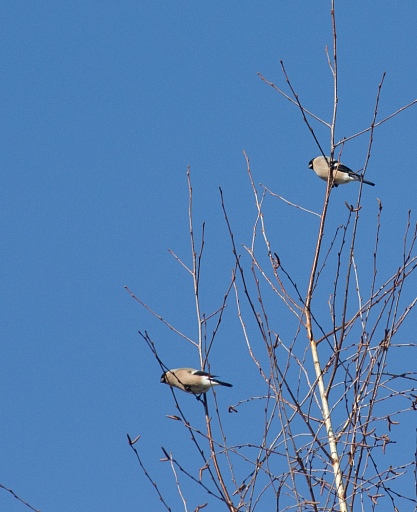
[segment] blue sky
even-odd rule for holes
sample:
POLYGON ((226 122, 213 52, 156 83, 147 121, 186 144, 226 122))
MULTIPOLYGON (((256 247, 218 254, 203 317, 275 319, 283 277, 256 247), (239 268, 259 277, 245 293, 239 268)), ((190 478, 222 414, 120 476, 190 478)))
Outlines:
MULTIPOLYGON (((58 1, 4 1, 0 7, 1 179, 1 324, 3 336, 0 378, 3 400, 0 443, 0 482, 43 512, 83 510, 112 511, 162 510, 127 445, 126 434, 143 436, 141 453, 154 479, 172 480, 167 464, 161 470, 160 445, 170 450, 185 432, 169 432, 165 415, 175 413, 169 388, 159 385, 160 369, 137 331, 148 331, 168 366, 199 366, 196 352, 130 299, 124 285, 191 338, 197 335, 191 279, 168 252, 169 248, 190 264, 186 168, 191 165, 196 231, 206 221, 203 308, 208 315, 218 307, 227 288, 234 263, 221 210, 218 187, 222 187, 238 245, 249 244, 256 213, 242 150, 249 155, 255 182, 311 210, 320 212, 325 186, 306 166, 319 153, 297 109, 258 78, 258 72, 283 89, 287 88, 278 64, 282 58, 293 84, 305 106, 330 122, 333 87, 324 48, 331 45, 330 2, 244 2, 66 2, 58 1)), ((380 103, 380 119, 417 97, 415 59, 417 5, 406 1, 399 10, 392 2, 337 3, 340 82, 338 139, 367 127, 372 119, 376 92, 383 72, 387 72, 380 103)), ((371 257, 367 241, 374 238, 378 197, 384 206, 381 239, 381 278, 392 274, 401 261, 401 244, 408 212, 416 203, 415 173, 417 108, 413 107, 377 129, 367 177, 377 185, 363 189, 363 256, 371 257)), ((312 257, 317 220, 269 197, 265 212, 273 244, 304 291, 312 257)), ((251 395, 258 377, 249 360, 235 312, 232 307, 211 358, 212 369, 235 386, 218 394, 223 407, 251 395)), ((356 202, 356 184, 333 191, 329 232, 346 218, 345 202, 356 202)), ((363 167, 369 138, 363 135, 345 146, 342 159, 355 170, 363 167)), ((14 512, 26 508, 0 489, 0 508, 14 512)), ((329 148, 329 132, 314 123, 323 148, 329 148)), ((191 416, 196 404, 190 396, 179 397, 191 416)), ((166 491, 176 510, 181 508, 173 485, 166 491)), ((404 339, 409 343, 413 317, 404 327, 404 339)), ((234 430, 238 421, 235 416, 226 420, 234 430)))

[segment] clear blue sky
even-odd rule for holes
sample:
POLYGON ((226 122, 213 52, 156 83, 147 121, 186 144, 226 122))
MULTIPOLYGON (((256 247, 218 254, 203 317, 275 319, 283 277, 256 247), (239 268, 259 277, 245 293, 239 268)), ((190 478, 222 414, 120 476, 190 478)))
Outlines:
MULTIPOLYGON (((0 367, 2 411, 0 423, 0 481, 43 512, 162 510, 152 489, 141 472, 126 441, 126 433, 142 436, 141 453, 153 478, 172 482, 167 493, 177 511, 181 509, 168 465, 160 464, 160 446, 174 450, 175 436, 167 433, 165 415, 175 413, 169 389, 159 383, 160 369, 136 331, 148 330, 166 364, 173 366, 198 366, 197 353, 143 310, 125 293, 124 284, 188 336, 197 336, 191 283, 186 273, 168 253, 170 248, 189 264, 186 167, 191 166, 197 227, 206 220, 206 287, 202 293, 207 315, 219 306, 234 264, 221 212, 218 187, 222 186, 238 244, 250 243, 255 211, 242 150, 248 153, 256 182, 307 208, 320 211, 325 186, 306 166, 319 153, 297 110, 259 79, 258 73, 285 89, 279 61, 283 59, 293 84, 306 107, 330 121, 332 101, 332 83, 324 49, 331 45, 330 2, 265 2, 23 1, 3 1, 0 7, 1 176, 0 181, 1 228, 0 279, 2 348, 0 367)), ((417 97, 415 3, 374 2, 337 4, 340 80, 338 139, 367 127, 372 119, 376 91, 383 72, 388 72, 379 105, 381 118, 417 97)), ((384 205, 383 252, 388 277, 400 263, 402 253, 391 248, 402 239, 408 210, 416 205, 416 106, 377 129, 367 177, 377 185, 363 189, 363 229, 374 230, 378 196, 384 205)), ((271 239, 304 290, 311 261, 316 219, 269 198, 267 207, 271 239)), ((212 354, 212 368, 235 386, 218 394, 223 407, 256 393, 256 372, 251 366, 233 308, 212 354)), ((345 219, 345 200, 352 204, 357 196, 356 184, 335 190, 330 211, 334 227, 345 219)), ((365 135, 344 147, 343 159, 353 170, 363 167, 368 140, 365 135)), ((27 509, 0 488, 0 509, 12 512, 27 509)), ((238 415, 227 417, 227 426, 236 431, 244 427, 238 415)), ((191 416, 196 401, 185 394, 181 399, 191 416)), ((323 147, 328 148, 328 132, 315 124, 323 147)), ((415 319, 404 328, 407 336, 415 319)))

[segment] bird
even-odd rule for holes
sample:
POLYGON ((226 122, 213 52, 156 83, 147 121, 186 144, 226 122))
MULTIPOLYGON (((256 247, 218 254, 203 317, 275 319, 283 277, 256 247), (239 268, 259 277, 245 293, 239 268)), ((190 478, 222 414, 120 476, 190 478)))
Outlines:
POLYGON ((221 381, 215 378, 216 376, 203 371, 190 368, 178 368, 164 372, 160 378, 160 382, 178 388, 183 391, 197 395, 207 392, 211 387, 219 385, 228 387, 232 387, 232 384, 221 381))
MULTIPOLYGON (((353 171, 349 168, 336 160, 332 160, 333 176, 334 181, 333 186, 336 187, 339 185, 348 183, 354 181, 359 181, 372 186, 376 185, 373 183, 364 179, 363 176, 353 171)), ((330 157, 319 156, 309 161, 308 167, 314 171, 318 177, 325 181, 328 181, 330 157)))

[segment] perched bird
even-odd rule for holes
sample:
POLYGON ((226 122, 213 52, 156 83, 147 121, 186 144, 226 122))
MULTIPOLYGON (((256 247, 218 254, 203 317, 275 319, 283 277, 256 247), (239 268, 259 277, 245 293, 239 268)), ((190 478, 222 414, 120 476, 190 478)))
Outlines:
MULTIPOLYGON (((339 185, 348 183, 352 181, 360 181, 373 187, 375 184, 364 179, 361 175, 356 173, 346 166, 336 160, 332 160, 333 177, 334 181, 333 186, 336 187, 339 185)), ((315 172, 318 177, 325 181, 328 181, 330 157, 318 156, 310 161, 308 166, 315 172)))
POLYGON ((217 377, 206 372, 190 368, 179 368, 170 370, 162 374, 160 382, 176 387, 186 392, 198 395, 202 393, 206 393, 211 387, 219 385, 230 387, 232 387, 232 384, 220 381, 214 377, 217 377))

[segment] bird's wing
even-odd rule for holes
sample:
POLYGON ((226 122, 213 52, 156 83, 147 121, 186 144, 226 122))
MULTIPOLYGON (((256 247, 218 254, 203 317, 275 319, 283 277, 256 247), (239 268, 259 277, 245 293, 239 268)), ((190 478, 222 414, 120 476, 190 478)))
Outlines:
POLYGON ((359 179, 359 180, 363 179, 361 175, 351 169, 343 164, 339 163, 338 165, 338 162, 334 160, 333 162, 334 170, 335 168, 338 172, 342 172, 347 174, 353 178, 359 179))
POLYGON ((192 373, 195 375, 201 376, 205 376, 209 378, 215 378, 216 376, 217 375, 210 374, 204 371, 198 370, 192 373))
POLYGON ((333 160, 333 165, 334 169, 337 169, 337 171, 344 172, 344 173, 356 175, 356 173, 346 166, 343 164, 337 162, 339 161, 333 160))

